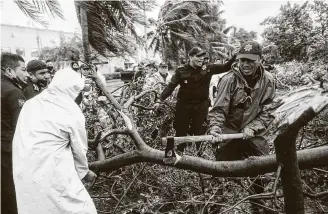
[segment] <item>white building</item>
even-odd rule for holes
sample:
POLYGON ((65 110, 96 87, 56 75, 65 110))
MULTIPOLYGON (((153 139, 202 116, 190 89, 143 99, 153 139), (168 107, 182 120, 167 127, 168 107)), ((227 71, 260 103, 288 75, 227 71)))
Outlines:
MULTIPOLYGON (((9 52, 21 55, 25 60, 27 62, 34 59, 37 59, 42 48, 49 47, 58 47, 60 43, 60 37, 64 36, 66 40, 74 37, 82 37, 80 29, 76 29, 74 33, 55 30, 43 29, 32 27, 19 26, 17 25, 1 24, 1 52, 9 52)), ((141 46, 135 57, 127 57, 127 59, 123 59, 122 57, 118 57, 108 58, 101 57, 101 61, 106 61, 109 63, 102 66, 98 66, 102 73, 107 73, 114 72, 118 68, 123 68, 124 70, 127 65, 131 70, 133 65, 137 64, 147 58, 145 51, 141 46)), ((155 59, 159 64, 160 60, 159 56, 154 56, 153 52, 149 51, 148 55, 148 59, 155 59)))
POLYGON ((60 38, 61 35, 65 36, 65 38, 72 38, 76 36, 81 37, 81 33, 77 32, 75 33, 44 29, 40 29, 36 28, 10 25, 1 24, 1 52, 9 52, 18 54, 22 56, 27 62, 38 57, 39 53, 43 47, 52 47, 59 46, 60 38))

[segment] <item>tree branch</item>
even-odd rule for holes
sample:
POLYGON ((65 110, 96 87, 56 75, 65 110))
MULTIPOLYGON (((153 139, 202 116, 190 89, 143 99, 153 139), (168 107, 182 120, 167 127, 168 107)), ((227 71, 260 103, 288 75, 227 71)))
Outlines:
POLYGON ((129 135, 130 135, 130 131, 127 129, 113 129, 106 131, 101 138, 100 141, 104 140, 104 139, 110 135, 118 134, 129 135))
MULTIPOLYGON (((207 174, 220 177, 236 177, 255 176, 257 175, 275 171, 277 168, 277 162, 274 154, 271 155, 254 157, 238 161, 216 161, 206 160, 202 158, 184 155, 174 167, 181 169, 190 170, 199 173, 207 174)), ((97 161, 90 163, 90 169, 96 169, 103 172, 115 170, 127 166, 142 162, 147 162, 161 165, 165 165, 163 162, 164 152, 152 148, 146 145, 145 144, 143 149, 138 151, 134 151, 107 159, 103 161, 97 161)), ((324 146, 322 147, 298 151, 297 155, 300 168, 303 169, 311 168, 321 166, 326 166, 328 162, 328 146, 324 146)))

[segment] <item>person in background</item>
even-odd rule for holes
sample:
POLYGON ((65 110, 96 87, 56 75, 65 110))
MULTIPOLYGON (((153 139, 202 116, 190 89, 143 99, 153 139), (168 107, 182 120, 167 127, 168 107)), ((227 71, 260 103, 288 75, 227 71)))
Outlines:
POLYGON ((96 174, 89 170, 86 154, 87 153, 88 145, 84 116, 81 110, 74 101, 78 95, 84 88, 84 80, 79 73, 75 72, 72 68, 68 67, 57 72, 47 89, 37 96, 27 101, 22 108, 17 124, 16 130, 13 141, 13 173, 16 189, 17 203, 19 214, 41 213, 54 214, 70 213, 75 214, 96 214, 97 212, 94 204, 83 183, 88 187, 93 184, 96 178, 96 174))
POLYGON ((158 67, 154 61, 149 61, 145 66, 145 70, 146 74, 145 78, 147 78, 151 75, 157 72, 158 71, 158 67))
MULTIPOLYGON (((208 109, 210 105, 209 96, 209 88, 211 79, 213 75, 229 71, 235 59, 235 56, 230 59, 227 63, 222 65, 216 64, 204 64, 204 57, 208 54, 201 47, 194 47, 189 52, 189 62, 176 70, 170 82, 160 95, 160 100, 164 100, 171 95, 177 86, 180 85, 177 97, 178 98, 175 109, 176 109, 174 121, 174 127, 176 131, 176 136, 187 136, 188 132, 191 135, 202 135, 206 132, 205 124, 208 113, 208 109)), ((178 151, 183 152, 187 144, 181 144, 177 147, 178 151)), ((156 103, 154 107, 158 108, 160 104, 156 103)))
POLYGON ((165 62, 161 62, 159 65, 159 67, 158 72, 154 72, 154 73, 148 76, 149 77, 145 79, 145 82, 143 86, 143 90, 147 90, 154 89, 161 93, 162 92, 164 88, 163 86, 168 84, 170 81, 172 76, 168 71, 168 66, 165 62))
POLYGON ((26 86, 28 74, 26 70, 24 59, 19 55, 8 53, 3 53, 1 56, 1 213, 6 214, 17 214, 17 209, 15 191, 13 178, 12 153, 12 142, 18 117, 22 107, 25 102, 25 98, 22 89, 26 86))
POLYGON ((54 65, 52 60, 48 59, 47 61, 46 59, 46 63, 48 71, 50 75, 50 77, 49 81, 51 81, 53 78, 56 72, 55 68, 54 70, 54 65))
POLYGON ((45 63, 40 60, 33 60, 27 63, 27 72, 30 74, 27 84, 26 88, 24 90, 24 94, 27 100, 31 99, 32 98, 41 92, 47 85, 50 79, 50 74, 48 71, 46 63, 45 63))
MULTIPOLYGON (((237 139, 219 143, 215 153, 217 161, 228 161, 245 159, 251 156, 261 156, 269 153, 269 146, 265 139, 260 134, 265 131, 274 118, 267 110, 269 104, 273 101, 275 94, 275 85, 273 76, 267 71, 265 71, 260 62, 262 54, 261 47, 258 42, 248 41, 243 44, 237 56, 238 61, 232 65, 232 70, 222 77, 218 87, 218 93, 213 107, 210 111, 208 116, 209 124, 209 128, 208 133, 216 137, 220 137, 220 134, 236 133, 240 132, 244 133, 244 139, 237 139)), ((261 181, 257 179, 252 186, 255 195, 264 192, 261 181)), ((258 207, 252 205, 254 212, 258 213, 258 207)), ((254 202, 258 202, 256 199, 254 202)))

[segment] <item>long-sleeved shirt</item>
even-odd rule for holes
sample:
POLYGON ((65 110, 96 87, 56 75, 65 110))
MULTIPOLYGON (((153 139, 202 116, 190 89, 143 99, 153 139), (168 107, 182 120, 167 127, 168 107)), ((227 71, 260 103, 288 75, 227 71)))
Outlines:
POLYGON ((180 101, 188 103, 201 102, 207 100, 209 97, 209 87, 211 79, 214 74, 218 74, 226 72, 230 70, 231 66, 235 59, 234 57, 224 64, 213 64, 205 65, 201 67, 195 68, 187 64, 177 69, 172 77, 170 82, 166 88, 165 88, 161 94, 160 99, 164 100, 171 95, 175 88, 180 85, 179 91, 177 96, 180 101))
POLYGON ((210 127, 217 126, 223 129, 223 126, 236 131, 240 131, 246 127, 253 129, 257 133, 267 128, 274 118, 265 108, 273 101, 275 94, 275 84, 272 75, 260 67, 258 79, 252 83, 253 87, 250 87, 246 80, 240 72, 235 64, 232 71, 223 76, 218 86, 218 94, 213 107, 209 113, 208 118, 210 123, 210 127))

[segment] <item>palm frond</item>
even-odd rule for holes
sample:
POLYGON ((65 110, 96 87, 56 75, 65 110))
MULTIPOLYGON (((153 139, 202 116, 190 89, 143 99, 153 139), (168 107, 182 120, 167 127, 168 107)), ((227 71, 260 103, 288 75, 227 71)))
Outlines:
POLYGON ((227 48, 231 50, 234 50, 235 48, 235 47, 229 44, 218 42, 211 42, 212 46, 213 45, 219 46, 227 48))
MULTIPOLYGON (((185 41, 190 43, 195 44, 196 42, 195 37, 194 39, 191 35, 184 33, 180 33, 172 31, 171 30, 171 34, 172 34, 177 37, 179 38, 177 39, 181 39, 185 41)), ((172 40, 174 40, 173 37, 172 40)))
POLYGON ((60 7, 59 1, 55 0, 32 0, 32 2, 31 2, 27 0, 14 0, 14 1, 19 8, 26 16, 30 18, 34 21, 46 27, 48 26, 48 22, 44 20, 44 19, 43 15, 47 14, 51 14, 53 18, 58 17, 64 20, 64 16, 60 7))
POLYGON ((222 31, 225 35, 226 34, 230 32, 230 30, 234 30, 233 31, 234 34, 237 30, 238 29, 234 26, 230 26, 226 28, 222 31))
POLYGON ((224 53, 220 51, 214 50, 214 53, 226 59, 229 58, 228 55, 227 55, 224 53))

